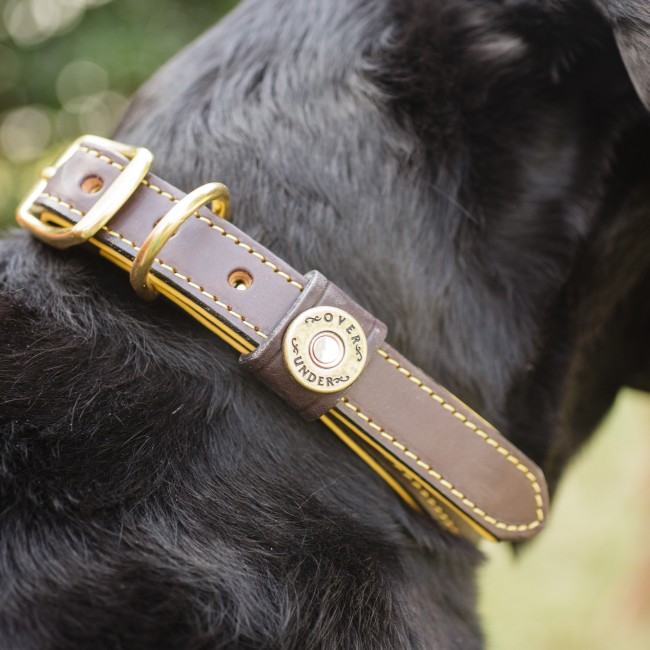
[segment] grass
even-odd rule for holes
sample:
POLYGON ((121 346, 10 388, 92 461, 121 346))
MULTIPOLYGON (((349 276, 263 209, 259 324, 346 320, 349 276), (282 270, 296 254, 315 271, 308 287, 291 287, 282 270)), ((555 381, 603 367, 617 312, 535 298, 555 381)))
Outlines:
POLYGON ((485 546, 489 560, 480 574, 480 604, 489 650, 647 650, 650 646, 650 471, 650 396, 627 389, 621 393, 614 408, 593 439, 567 473, 554 502, 549 527, 516 558, 507 546, 485 546))

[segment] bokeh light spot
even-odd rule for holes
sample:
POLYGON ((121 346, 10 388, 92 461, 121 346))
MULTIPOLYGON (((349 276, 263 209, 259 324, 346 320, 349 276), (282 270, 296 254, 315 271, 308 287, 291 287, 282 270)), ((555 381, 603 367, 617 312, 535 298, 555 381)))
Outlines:
POLYGON ((105 69, 93 61, 85 60, 77 60, 68 64, 62 69, 57 78, 56 85, 57 96, 65 109, 72 112, 80 112, 88 98, 108 89, 108 75, 105 69))
POLYGON ((50 119, 46 109, 36 106, 31 106, 16 109, 6 114, 0 127, 0 144, 7 159, 14 162, 21 163, 30 161, 41 155, 50 142, 52 131, 50 119))

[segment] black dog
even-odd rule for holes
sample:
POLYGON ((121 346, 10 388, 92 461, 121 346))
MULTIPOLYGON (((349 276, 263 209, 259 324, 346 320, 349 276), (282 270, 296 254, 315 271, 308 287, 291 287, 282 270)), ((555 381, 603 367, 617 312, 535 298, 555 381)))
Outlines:
MULTIPOLYGON (((390 342, 494 423, 546 470, 553 483, 575 449, 590 434, 623 383, 650 389, 650 303, 650 120, 642 102, 650 100, 650 14, 644 0, 335 0, 249 1, 165 67, 137 96, 115 137, 148 147, 157 155, 153 171, 187 191, 209 180, 221 180, 232 189, 234 222, 300 270, 319 269, 389 325, 390 342)), ((481 557, 470 543, 450 536, 407 508, 386 485, 319 423, 306 424, 271 394, 240 371, 231 349, 164 301, 145 306, 132 295, 126 275, 80 249, 55 253, 20 231, 0 242, 0 575, 0 649, 5 650, 93 648, 283 648, 480 648, 482 639, 474 610, 474 570, 481 557)))

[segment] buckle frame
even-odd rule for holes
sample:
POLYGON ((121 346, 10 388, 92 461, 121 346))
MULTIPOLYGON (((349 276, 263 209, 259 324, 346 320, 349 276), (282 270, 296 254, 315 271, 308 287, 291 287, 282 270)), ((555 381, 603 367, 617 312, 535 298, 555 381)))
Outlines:
POLYGON ((148 149, 124 144, 96 136, 86 135, 75 140, 52 165, 43 169, 37 182, 17 208, 16 219, 19 224, 40 240, 56 248, 63 249, 83 243, 93 236, 112 219, 136 190, 149 171, 153 162, 153 155, 148 149), (79 150, 82 144, 117 152, 129 160, 124 169, 81 220, 69 226, 60 226, 44 223, 34 211, 34 204, 46 188, 49 181, 60 168, 79 150))

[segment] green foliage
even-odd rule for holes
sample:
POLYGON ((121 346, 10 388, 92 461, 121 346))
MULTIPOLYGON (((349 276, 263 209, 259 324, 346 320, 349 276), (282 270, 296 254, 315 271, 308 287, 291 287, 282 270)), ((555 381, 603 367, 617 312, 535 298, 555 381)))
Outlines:
POLYGON ((38 169, 58 152, 64 143, 85 132, 108 135, 126 105, 129 96, 157 69, 177 51, 211 25, 236 4, 234 0, 0 0, 0 226, 12 223, 15 205, 35 178, 38 169))
MULTIPOLYGON (((650 445, 646 436, 650 415, 650 399, 637 394, 625 393, 623 408, 618 408, 561 489, 548 530, 513 564, 505 547, 490 547, 492 559, 482 574, 479 586, 489 648, 503 650, 513 648, 574 650, 637 649, 650 647, 650 557, 648 550, 648 477, 650 473, 650 445)), ((87 131, 107 136, 133 91, 170 57, 236 4, 234 0, 0 0, 0 226, 13 224, 13 209, 42 167, 62 148, 63 143, 87 131)))
POLYGON ((515 556, 508 547, 489 544, 484 547, 489 559, 481 573, 479 582, 480 608, 485 626, 488 650, 647 650, 650 646, 650 547, 647 542, 650 531, 650 395, 627 389, 620 393, 615 405, 591 441, 567 472, 554 499, 547 529, 515 556))

